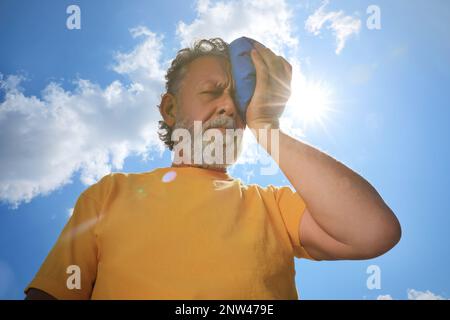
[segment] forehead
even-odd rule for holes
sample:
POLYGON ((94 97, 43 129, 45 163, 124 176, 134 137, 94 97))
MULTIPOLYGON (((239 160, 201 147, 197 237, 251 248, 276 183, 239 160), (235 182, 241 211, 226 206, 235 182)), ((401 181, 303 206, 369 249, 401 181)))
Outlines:
POLYGON ((190 83, 197 86, 198 85, 211 83, 213 84, 220 83, 224 83, 228 82, 231 77, 230 68, 229 63, 226 58, 213 56, 204 56, 196 59, 189 64, 188 71, 186 74, 187 83, 190 83))

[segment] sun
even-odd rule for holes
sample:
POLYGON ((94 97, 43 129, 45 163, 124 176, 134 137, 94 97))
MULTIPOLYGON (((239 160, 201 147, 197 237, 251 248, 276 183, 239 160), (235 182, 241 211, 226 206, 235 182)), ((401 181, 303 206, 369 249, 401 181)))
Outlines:
POLYGON ((323 82, 313 81, 303 81, 302 83, 295 85, 294 83, 291 89, 291 96, 288 102, 289 108, 289 115, 292 119, 293 123, 301 126, 305 130, 307 127, 319 125, 325 129, 325 123, 329 116, 331 111, 333 111, 332 104, 332 89, 323 82))

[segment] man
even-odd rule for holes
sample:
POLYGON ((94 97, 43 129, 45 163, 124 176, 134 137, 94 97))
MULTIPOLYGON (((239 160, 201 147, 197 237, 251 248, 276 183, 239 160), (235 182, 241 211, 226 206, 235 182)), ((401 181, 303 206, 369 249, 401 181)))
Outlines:
POLYGON ((269 49, 258 46, 252 55, 257 75, 255 92, 249 105, 244 123, 237 112, 234 100, 234 83, 231 75, 227 44, 219 38, 196 41, 193 47, 180 50, 166 74, 166 92, 162 97, 159 109, 164 120, 160 122, 160 137, 174 154, 173 166, 138 174, 109 174, 83 192, 77 201, 73 215, 36 276, 25 291, 29 299, 51 298, 68 299, 298 299, 295 283, 294 257, 315 260, 370 259, 383 254, 396 245, 402 235, 399 221, 374 188, 358 174, 324 153, 285 134, 279 127, 279 120, 290 94, 291 66, 284 58, 276 55, 269 49), (239 155, 241 134, 233 135, 231 140, 224 139, 229 129, 243 130, 247 124, 257 140, 274 158, 294 188, 268 186, 246 185, 228 175, 226 168, 239 155), (195 149, 199 136, 203 136, 215 129, 214 139, 202 139, 195 149), (218 156, 232 155, 231 161, 217 161, 218 156), (201 159, 208 147, 214 156, 201 159), (264 134, 274 129, 278 135, 264 134))

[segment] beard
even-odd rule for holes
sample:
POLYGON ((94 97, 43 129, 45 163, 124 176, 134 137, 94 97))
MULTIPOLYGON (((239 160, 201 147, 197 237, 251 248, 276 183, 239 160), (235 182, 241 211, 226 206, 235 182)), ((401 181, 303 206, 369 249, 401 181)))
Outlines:
POLYGON ((184 118, 177 116, 176 122, 173 127, 173 132, 177 129, 184 129, 188 131, 191 138, 189 143, 182 141, 175 142, 175 145, 179 143, 186 143, 185 147, 190 148, 189 164, 206 169, 212 169, 224 171, 230 166, 236 162, 242 150, 242 145, 243 129, 238 129, 234 118, 224 115, 219 115, 218 117, 201 124, 201 128, 196 128, 192 122, 184 118), (205 152, 207 157, 211 153, 210 161, 206 161, 205 156, 205 152), (220 127, 222 132, 216 132, 220 127))

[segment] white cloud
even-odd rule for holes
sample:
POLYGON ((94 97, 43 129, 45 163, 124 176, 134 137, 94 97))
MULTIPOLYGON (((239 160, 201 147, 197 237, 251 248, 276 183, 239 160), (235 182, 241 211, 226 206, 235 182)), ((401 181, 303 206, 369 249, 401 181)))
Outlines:
POLYGON ((309 32, 315 35, 319 35, 321 30, 326 23, 328 25, 327 29, 331 29, 336 39, 336 54, 340 54, 343 49, 348 38, 355 34, 359 33, 361 26, 361 20, 351 16, 345 15, 343 11, 326 11, 325 8, 328 5, 329 1, 324 1, 320 7, 310 16, 308 18, 305 24, 305 29, 309 32))
MULTIPOLYGON (((407 292, 407 299, 410 300, 447 300, 447 299, 443 297, 433 293, 432 292, 428 290, 424 291, 419 291, 412 289, 408 289, 407 292)), ((388 295, 379 295, 376 300, 394 300, 391 295, 387 294, 388 295)))
POLYGON ((418 291, 413 289, 409 289, 408 292, 408 300, 446 300, 444 297, 437 295, 428 290, 426 291, 418 291))
POLYGON ((225 41, 230 42, 238 37, 245 36, 256 39, 276 52, 281 53, 286 50, 295 50, 298 45, 298 39, 293 36, 293 25, 292 20, 293 14, 284 0, 254 0, 232 1, 224 2, 220 1, 212 3, 207 0, 197 1, 196 10, 197 15, 194 21, 190 23, 179 21, 177 28, 177 35, 180 39, 181 46, 185 47, 191 44, 195 39, 204 38, 220 37, 225 41))
POLYGON ((15 75, 4 77, 0 74, 0 87, 5 93, 4 101, 0 105, 0 144, 2 151, 0 157, 0 200, 11 204, 14 209, 22 202, 28 202, 34 197, 47 194, 70 182, 73 174, 80 170, 82 183, 90 185, 113 169, 121 169, 125 158, 131 154, 137 154, 146 158, 151 149, 161 152, 163 147, 157 136, 157 121, 160 117, 156 106, 159 102, 159 96, 164 87, 163 78, 164 73, 159 61, 161 53, 162 39, 144 27, 131 30, 133 36, 142 38, 141 42, 130 53, 118 53, 113 69, 130 77, 131 84, 125 85, 119 81, 114 81, 104 89, 89 80, 81 79, 76 80, 76 89, 72 92, 64 90, 57 82, 48 84, 40 97, 25 95, 20 88, 21 77, 15 75))
MULTIPOLYGON (((161 66, 161 57, 163 46, 163 35, 159 36, 143 26, 139 26, 129 30, 133 38, 144 39, 130 52, 126 53, 118 52, 115 57, 116 63, 112 68, 115 71, 119 73, 128 75, 133 82, 137 84, 142 84, 158 86, 164 78, 165 70, 164 66, 161 66)), ((137 90, 141 89, 140 85, 136 89, 137 90)))

